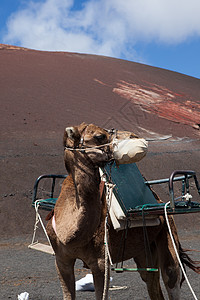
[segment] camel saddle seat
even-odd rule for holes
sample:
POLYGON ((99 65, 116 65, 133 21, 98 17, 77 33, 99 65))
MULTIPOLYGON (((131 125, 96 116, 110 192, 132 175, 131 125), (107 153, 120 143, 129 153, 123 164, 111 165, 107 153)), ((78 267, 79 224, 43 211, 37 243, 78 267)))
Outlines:
POLYGON ((129 227, 140 227, 144 225, 144 221, 146 226, 155 226, 160 224, 158 216, 152 215, 147 212, 147 207, 154 207, 158 205, 158 202, 154 196, 150 188, 145 183, 144 179, 135 163, 129 164, 123 164, 118 166, 114 163, 111 168, 108 164, 103 170, 108 180, 111 174, 111 179, 114 186, 109 212, 113 225, 114 229, 118 231, 124 229, 127 223, 129 227), (142 212, 145 207, 144 214, 142 212))
MULTIPOLYGON (((102 176, 103 180, 109 182, 111 176, 111 181, 114 185, 112 196, 112 200, 109 206, 109 212, 113 225, 116 230, 124 229, 127 224, 131 227, 149 226, 154 226, 159 225, 159 216, 164 214, 164 209, 165 203, 161 201, 152 190, 150 186, 153 184, 169 183, 169 193, 171 197, 170 204, 167 209, 168 214, 180 214, 196 212, 200 212, 200 202, 191 201, 190 197, 192 198, 189 191, 189 178, 194 178, 198 193, 200 194, 200 187, 194 171, 174 171, 169 178, 150 181, 145 181, 136 164, 123 164, 118 167, 115 163, 111 165, 109 164, 102 169, 100 169, 100 175, 102 176), (173 185, 174 181, 183 181, 182 193, 182 197, 181 201, 175 202, 174 196, 173 185), (184 196, 188 196, 189 198, 185 200, 184 196), (180 177, 174 177, 178 175, 184 175, 180 177)), ((57 175, 50 174, 39 176, 35 182, 32 200, 32 206, 38 205, 40 209, 51 210, 54 208, 59 192, 59 190, 56 196, 55 189, 57 180, 64 180, 68 175, 57 175), (43 198, 38 198, 38 189, 39 183, 45 179, 51 181, 49 197, 43 198)))
POLYGON ((123 164, 118 166, 114 163, 112 166, 108 165, 103 169, 103 173, 106 174, 107 181, 109 181, 109 177, 114 185, 113 193, 109 209, 110 215, 113 225, 116 230, 124 229, 127 223, 129 227, 152 226, 160 225, 159 216, 164 214, 164 209, 165 203, 161 201, 151 189, 150 185, 157 184, 168 183, 170 195, 172 195, 172 202, 170 199, 170 204, 167 208, 168 214, 180 214, 196 212, 200 212, 200 202, 185 201, 183 193, 182 196, 182 200, 177 202, 174 201, 173 181, 182 181, 183 183, 182 191, 186 188, 183 181, 190 178, 194 177, 198 193, 200 194, 200 188, 194 171, 174 171, 170 177, 170 178, 151 181, 146 181, 140 172, 136 164, 135 163, 129 164, 123 164), (184 176, 174 178, 179 174, 184 176))

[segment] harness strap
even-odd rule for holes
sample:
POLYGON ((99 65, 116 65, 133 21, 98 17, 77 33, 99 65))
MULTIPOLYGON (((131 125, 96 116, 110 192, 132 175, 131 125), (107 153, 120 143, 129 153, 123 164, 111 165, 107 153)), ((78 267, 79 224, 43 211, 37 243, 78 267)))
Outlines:
POLYGON ((100 199, 101 201, 103 194, 105 183, 106 182, 102 180, 99 185, 100 199))
POLYGON ((84 129, 81 136, 79 144, 80 146, 80 148, 82 148, 84 143, 85 133, 86 135, 86 130, 88 126, 88 124, 84 129))

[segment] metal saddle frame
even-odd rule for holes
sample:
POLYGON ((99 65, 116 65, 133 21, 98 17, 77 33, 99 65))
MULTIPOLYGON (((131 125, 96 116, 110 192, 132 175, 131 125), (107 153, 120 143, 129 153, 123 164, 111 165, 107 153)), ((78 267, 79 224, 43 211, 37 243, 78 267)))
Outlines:
MULTIPOLYGON (((192 196, 190 192, 190 181, 193 180, 193 187, 195 186, 199 195, 200 195, 200 186, 194 171, 177 170, 173 172, 169 178, 149 181, 146 181, 141 174, 136 164, 129 164, 117 166, 113 164, 111 165, 107 165, 102 171, 106 180, 114 185, 113 192, 122 210, 126 220, 142 220, 142 224, 144 231, 145 247, 149 249, 147 232, 145 232, 146 220, 149 217, 164 215, 165 202, 160 202, 159 203, 151 189, 151 186, 165 183, 168 183, 169 187, 170 204, 167 208, 167 214, 183 214, 200 212, 200 199, 197 201, 192 201, 192 196), (176 199, 174 193, 174 183, 178 181, 182 181, 181 195, 176 199)), ((54 207, 58 197, 54 197, 54 192, 57 179, 65 179, 68 175, 54 175, 40 175, 35 182, 32 200, 32 206, 34 206, 36 211, 36 220, 32 242, 29 248, 49 253, 54 254, 52 247, 50 246, 35 242, 36 231, 38 226, 36 225, 40 222, 46 234, 45 227, 39 214, 39 208, 47 210, 52 210, 54 207), (38 199, 38 190, 39 184, 45 179, 51 180, 51 186, 48 198, 42 199, 38 199)), ((138 268, 123 268, 123 259, 120 269, 116 264, 116 267, 111 269, 118 272, 129 271, 138 271, 138 268)), ((140 270, 151 271, 158 271, 158 269, 147 267, 140 270)), ((46 236, 50 244, 47 234, 46 236)), ((125 240, 123 246, 125 248, 125 240)))

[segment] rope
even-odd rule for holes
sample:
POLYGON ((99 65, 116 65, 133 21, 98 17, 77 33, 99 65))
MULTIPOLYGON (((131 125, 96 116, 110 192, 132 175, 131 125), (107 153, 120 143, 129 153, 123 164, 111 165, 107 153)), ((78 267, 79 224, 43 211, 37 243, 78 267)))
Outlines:
MULTIPOLYGON (((116 138, 117 134, 117 130, 113 129, 109 130, 105 129, 109 134, 110 132, 110 136, 109 138, 110 140, 112 135, 113 137, 112 141, 111 141, 108 143, 101 145, 92 147, 88 147, 84 148, 85 147, 79 148, 78 148, 64 147, 64 150, 76 151, 85 152, 85 150, 93 150, 104 147, 105 146, 111 145, 115 145, 116 144, 116 140, 114 143, 114 139, 116 138)), ((84 140, 84 136, 81 136, 80 142, 83 147, 84 140)), ((84 131, 85 134, 85 131, 88 126, 87 126, 84 131)))
POLYGON ((106 300, 108 296, 108 292, 109 278, 109 267, 108 258, 110 258, 108 252, 109 254, 107 239, 107 218, 106 216, 105 223, 105 227, 104 225, 105 231, 104 241, 105 245, 105 266, 104 283, 104 288, 103 293, 102 300, 106 300))
POLYGON ((93 150, 104 147, 105 146, 107 146, 113 144, 113 141, 111 141, 111 142, 97 146, 92 147, 80 148, 75 148, 65 147, 64 150, 77 151, 83 152, 84 151, 89 150, 93 150))
POLYGON ((34 244, 36 232, 38 228, 38 223, 40 222, 44 232, 48 241, 50 246, 51 246, 51 243, 49 238, 45 227, 43 223, 39 213, 38 211, 41 200, 36 200, 35 203, 36 219, 34 227, 33 237, 32 239, 32 243, 30 244, 34 244))
POLYGON ((104 235, 105 250, 106 250, 110 265, 113 265, 110 252, 109 250, 108 241, 108 237, 107 222, 107 218, 106 216, 105 223, 105 237, 104 235))
POLYGON ((105 219, 105 243, 106 249, 108 253, 108 257, 109 259, 110 265, 114 265, 113 264, 111 256, 109 249, 107 234, 108 230, 107 229, 108 219, 108 215, 109 213, 112 200, 113 190, 115 186, 114 184, 106 182, 105 184, 106 188, 106 192, 107 208, 107 215, 105 219))
POLYGON ((191 286, 185 271, 180 258, 178 253, 174 239, 172 233, 169 222, 167 212, 167 207, 170 203, 170 201, 166 203, 164 207, 165 217, 169 232, 172 242, 175 252, 176 255, 182 271, 185 277, 187 283, 193 296, 195 300, 198 300, 191 286))
POLYGON ((107 183, 107 182, 105 183, 106 187, 106 194, 107 210, 107 214, 105 219, 104 228, 105 232, 104 233, 105 254, 105 264, 104 283, 104 289, 103 293, 102 300, 106 300, 108 296, 108 292, 109 280, 109 265, 113 265, 109 249, 108 240, 108 231, 107 227, 108 215, 110 208, 110 206, 112 199, 113 190, 114 186, 112 183, 107 183))

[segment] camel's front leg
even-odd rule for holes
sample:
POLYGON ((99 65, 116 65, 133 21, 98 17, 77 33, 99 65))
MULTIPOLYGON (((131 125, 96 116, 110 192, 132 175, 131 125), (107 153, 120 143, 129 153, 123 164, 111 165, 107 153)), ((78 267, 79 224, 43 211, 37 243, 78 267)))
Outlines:
POLYGON ((75 283, 74 268, 75 260, 73 259, 65 259, 58 257, 56 257, 56 266, 59 277, 60 280, 63 293, 63 300, 74 300, 75 298, 75 283))
POLYGON ((90 268, 92 272, 94 280, 95 292, 96 296, 96 300, 108 299, 108 293, 110 278, 110 267, 108 264, 106 279, 105 281, 105 260, 101 258, 99 259, 97 259, 97 261, 92 263, 92 265, 90 265, 90 268))

